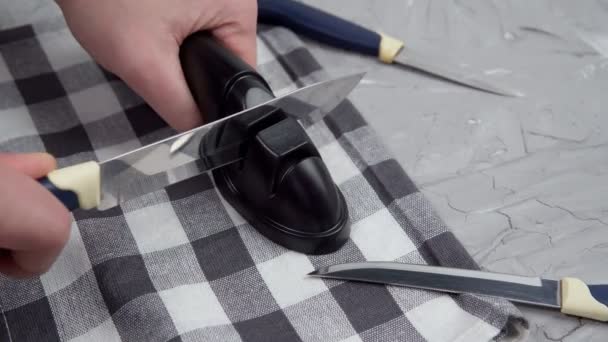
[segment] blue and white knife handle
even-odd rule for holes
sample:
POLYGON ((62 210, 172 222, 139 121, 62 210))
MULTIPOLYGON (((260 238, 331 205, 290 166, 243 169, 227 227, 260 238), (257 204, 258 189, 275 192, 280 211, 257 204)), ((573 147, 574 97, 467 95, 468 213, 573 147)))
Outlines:
POLYGON ((98 163, 91 161, 55 170, 51 172, 45 177, 38 180, 40 184, 48 190, 71 211, 78 209, 92 209, 98 206, 100 202, 100 168, 98 163))
POLYGON ((605 322, 608 322, 608 285, 588 285, 576 278, 563 278, 560 283, 561 287, 561 312, 565 314, 592 319, 605 322))
POLYGON ((392 63, 405 44, 402 41, 371 30, 313 7, 291 0, 258 0, 258 22, 287 27, 298 33, 332 46, 379 58, 382 62, 392 63))

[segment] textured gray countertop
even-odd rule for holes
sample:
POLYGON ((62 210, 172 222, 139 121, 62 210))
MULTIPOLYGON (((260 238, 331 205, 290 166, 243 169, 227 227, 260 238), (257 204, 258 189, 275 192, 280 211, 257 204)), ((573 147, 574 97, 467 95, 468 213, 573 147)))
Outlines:
MULTIPOLYGON (((350 97, 472 255, 486 270, 556 278, 573 275, 589 282, 608 282, 608 149, 608 49, 608 1, 528 0, 495 1, 483 0, 378 0, 304 0, 311 4, 403 39, 413 48, 450 59, 466 72, 523 92, 527 96, 520 98, 507 98, 491 95, 450 84, 409 71, 381 64, 371 59, 308 42, 314 54, 332 74, 367 71, 365 79, 350 97)), ((608 341, 608 324, 562 316, 559 312, 521 307, 531 324, 530 341, 608 341)), ((1 1, 0 9, 0 28, 25 23, 57 13, 53 2, 40 0, 1 1)))
MULTIPOLYGON (((323 65, 338 74, 356 70, 368 71, 364 83, 356 89, 351 98, 476 260, 487 270, 553 278, 575 276, 589 282, 608 282, 608 112, 608 1, 493 1, 481 0, 427 1, 305 0, 310 3, 374 29, 389 33, 406 41, 412 48, 449 58, 471 74, 523 92, 524 98, 504 98, 467 89, 309 42, 313 52, 323 65)), ((608 325, 563 316, 558 312, 520 307, 531 324, 531 341, 608 341, 608 325)))

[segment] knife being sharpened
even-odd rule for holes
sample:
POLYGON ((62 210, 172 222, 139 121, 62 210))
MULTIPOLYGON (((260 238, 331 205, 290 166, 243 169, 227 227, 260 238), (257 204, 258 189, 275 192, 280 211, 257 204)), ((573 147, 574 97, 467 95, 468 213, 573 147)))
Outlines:
POLYGON ((258 22, 287 27, 298 33, 331 46, 375 57, 386 64, 396 64, 417 70, 451 82, 497 95, 516 97, 524 96, 520 93, 500 88, 480 79, 470 77, 458 71, 456 66, 448 66, 447 61, 437 62, 429 62, 435 59, 408 48, 402 41, 384 34, 378 33, 346 20, 305 4, 291 0, 258 0, 258 22))
POLYGON ((316 270, 308 275, 318 277, 385 284, 426 289, 451 293, 469 293, 503 298, 516 302, 545 307, 559 309, 565 314, 592 319, 604 322, 608 321, 608 285, 588 285, 579 279, 566 277, 559 280, 553 280, 489 272, 433 266, 392 262, 360 262, 334 265, 316 270))
POLYGON ((238 119, 258 115, 265 111, 278 109, 298 119, 317 111, 327 113, 344 100, 361 79, 363 74, 356 74, 314 84, 301 88, 286 95, 276 98, 263 78, 241 60, 219 44, 207 32, 199 32, 187 38, 181 47, 180 56, 188 85, 200 109, 210 123, 137 149, 102 162, 91 161, 56 170, 38 180, 70 210, 81 209, 108 209, 120 203, 161 189, 169 185, 200 174, 241 160, 245 158, 247 137, 207 153, 199 149, 202 140, 210 131, 230 122, 238 126, 238 119), (222 117, 219 113, 235 113, 222 117))

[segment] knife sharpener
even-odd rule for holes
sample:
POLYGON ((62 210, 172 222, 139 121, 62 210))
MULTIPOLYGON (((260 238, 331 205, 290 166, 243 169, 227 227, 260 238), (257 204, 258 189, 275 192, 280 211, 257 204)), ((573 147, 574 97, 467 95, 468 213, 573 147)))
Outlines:
POLYGON ((344 196, 331 177, 317 149, 299 122, 280 108, 260 105, 275 98, 267 82, 254 69, 222 46, 207 33, 199 32, 188 37, 182 44, 180 55, 185 77, 196 102, 206 121, 210 122, 247 109, 256 108, 250 113, 217 126, 205 136, 200 145, 201 156, 208 156, 223 150, 236 149, 242 158, 238 161, 212 171, 212 175, 221 194, 253 227, 265 237, 286 248, 308 254, 326 254, 338 250, 348 239, 350 232, 350 223, 348 209, 344 196))

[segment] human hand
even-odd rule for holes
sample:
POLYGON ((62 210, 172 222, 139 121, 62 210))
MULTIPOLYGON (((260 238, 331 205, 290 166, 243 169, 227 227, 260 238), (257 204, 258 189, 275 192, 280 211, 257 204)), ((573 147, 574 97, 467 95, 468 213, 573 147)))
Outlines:
POLYGON ((179 48, 184 39, 192 33, 203 30, 210 30, 218 40, 252 66, 256 66, 256 44, 257 0, 251 0, 138 0, 56 0, 63 12, 69 27, 78 41, 100 65, 119 76, 174 128, 181 131, 193 128, 201 124, 204 118, 198 110, 184 78, 179 58, 179 48))
POLYGON ((55 168, 55 160, 49 154, 0 154, 0 232, 0 273, 14 277, 27 277, 42 274, 48 270, 62 250, 69 236, 71 219, 68 211, 51 193, 38 184, 37 179, 46 175, 55 168))

